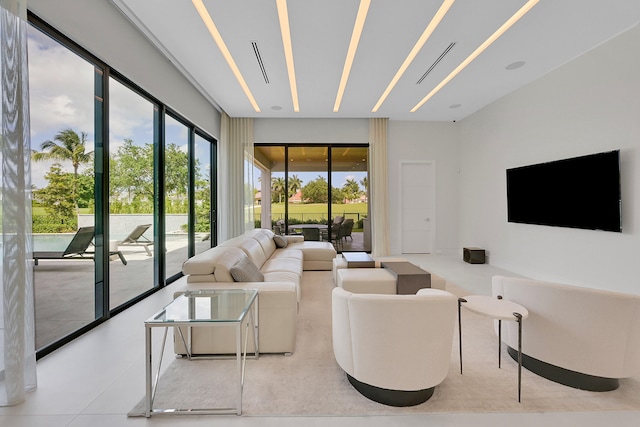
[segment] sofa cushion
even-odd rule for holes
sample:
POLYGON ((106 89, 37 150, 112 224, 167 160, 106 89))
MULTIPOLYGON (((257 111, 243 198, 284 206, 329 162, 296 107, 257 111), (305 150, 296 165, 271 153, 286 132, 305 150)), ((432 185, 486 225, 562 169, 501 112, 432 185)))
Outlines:
POLYGON ((275 244, 277 248, 286 248, 288 244, 288 240, 286 239, 282 236, 278 235, 274 235, 273 239, 275 244))
POLYGON ((270 230, 259 228, 251 231, 247 234, 256 240, 261 245, 264 252, 267 258, 271 256, 276 249, 276 245, 273 238, 274 238, 275 234, 270 230))
POLYGON ((264 263, 268 258, 265 254, 260 244, 254 238, 250 237, 246 237, 241 240, 237 246, 238 248, 242 249, 255 265, 260 269, 264 263))
POLYGON ((307 241, 293 242, 289 241, 287 249, 300 249, 304 254, 304 261, 325 261, 329 263, 329 268, 330 270, 332 261, 336 256, 336 251, 332 244, 328 242, 321 242, 307 241))
POLYGON ((277 249, 273 254, 270 259, 275 259, 288 258, 298 260, 301 264, 304 259, 303 252, 298 249, 277 249))
POLYGON ((264 281, 264 276, 251 260, 245 257, 240 260, 230 269, 230 273, 233 278, 235 282, 260 282, 264 281))
POLYGON ((299 259, 291 258, 276 258, 274 259, 270 259, 265 262, 260 270, 264 273, 278 271, 292 272, 296 274, 301 277, 303 273, 303 266, 299 259))

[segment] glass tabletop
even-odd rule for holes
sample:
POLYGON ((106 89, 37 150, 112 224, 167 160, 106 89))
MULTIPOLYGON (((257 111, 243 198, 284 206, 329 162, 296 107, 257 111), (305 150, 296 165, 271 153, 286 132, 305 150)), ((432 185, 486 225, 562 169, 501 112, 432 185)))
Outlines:
POLYGON ((201 322, 241 322, 244 318, 257 296, 257 289, 209 289, 188 291, 178 297, 146 321, 145 324, 164 324, 176 322, 196 323, 201 322))

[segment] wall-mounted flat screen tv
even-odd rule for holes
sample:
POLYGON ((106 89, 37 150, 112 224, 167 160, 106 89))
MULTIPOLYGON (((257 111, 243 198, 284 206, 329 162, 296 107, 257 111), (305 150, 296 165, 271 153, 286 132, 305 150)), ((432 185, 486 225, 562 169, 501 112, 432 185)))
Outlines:
POLYGON ((506 170, 508 222, 621 232, 621 198, 619 150, 508 169, 506 170))

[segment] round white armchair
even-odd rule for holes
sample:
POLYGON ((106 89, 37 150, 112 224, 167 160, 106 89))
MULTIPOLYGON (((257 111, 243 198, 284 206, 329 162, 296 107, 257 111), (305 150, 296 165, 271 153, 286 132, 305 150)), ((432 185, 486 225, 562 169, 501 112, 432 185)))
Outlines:
POLYGON ((422 289, 415 295, 356 294, 337 287, 332 293, 333 347, 336 361, 346 373, 351 384, 365 397, 380 403, 392 406, 413 406, 424 402, 432 396, 436 386, 442 382, 449 373, 457 303, 456 297, 449 292, 436 289, 422 289))

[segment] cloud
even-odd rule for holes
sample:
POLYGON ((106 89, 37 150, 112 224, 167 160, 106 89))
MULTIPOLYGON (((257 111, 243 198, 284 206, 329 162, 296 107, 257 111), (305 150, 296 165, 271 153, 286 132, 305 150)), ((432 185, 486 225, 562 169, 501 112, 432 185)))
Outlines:
MULTIPOLYGON (((94 128, 94 88, 95 70, 93 65, 33 27, 29 27, 28 39, 29 57, 29 73, 31 116, 31 133, 32 147, 38 149, 43 141, 51 140, 56 133, 68 127, 79 133, 86 132, 93 140, 94 128)), ((109 84, 110 98, 109 125, 112 139, 121 140, 129 137, 139 144, 153 143, 153 104, 112 78, 109 84)))
MULTIPOLYGON (((86 151, 94 151, 94 116, 95 102, 94 89, 95 69, 93 65, 76 54, 33 27, 28 27, 29 71, 31 148, 40 152, 42 142, 54 139, 55 135, 62 130, 70 128, 79 134, 83 132, 87 133, 86 151)), ((153 104, 115 80, 110 79, 110 132, 111 150, 115 151, 123 142, 128 137, 138 144, 153 143, 153 104)), ((44 175, 49 171, 54 161, 43 161, 31 163, 32 182, 38 189, 47 185, 44 175)), ((65 171, 72 172, 71 162, 59 162, 65 171)))
POLYGON ((93 104, 94 100, 93 91, 94 67, 87 62, 36 30, 30 27, 28 44, 29 54, 29 80, 32 146, 39 147, 42 141, 51 139, 59 131, 66 128, 72 128, 78 132, 82 131, 93 134, 93 104))

